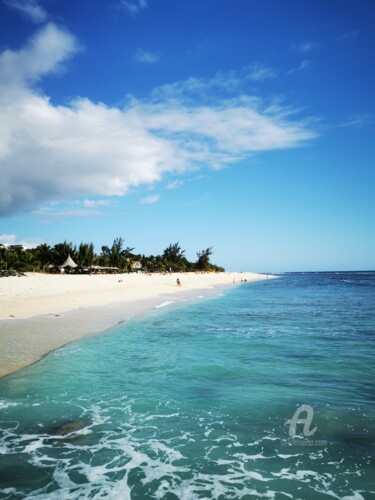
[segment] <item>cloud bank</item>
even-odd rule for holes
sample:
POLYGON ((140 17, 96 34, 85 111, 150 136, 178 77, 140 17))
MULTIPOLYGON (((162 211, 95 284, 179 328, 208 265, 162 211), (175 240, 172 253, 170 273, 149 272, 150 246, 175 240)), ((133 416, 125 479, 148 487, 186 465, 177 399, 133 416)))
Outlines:
MULTIPOLYGON (((102 196, 124 196, 130 188, 160 181, 166 173, 176 174, 207 167, 218 168, 257 152, 298 146, 315 135, 304 123, 292 119, 290 113, 276 106, 263 109, 260 101, 239 92, 238 78, 231 76, 234 92, 230 95, 231 77, 223 75, 214 82, 193 79, 155 91, 147 102, 129 97, 127 104, 121 108, 93 102, 87 98, 78 98, 67 105, 54 105, 47 96, 33 89, 35 82, 40 83, 43 76, 63 71, 65 65, 79 50, 79 45, 73 35, 52 22, 44 27, 19 51, 5 50, 0 56, 0 165, 2 176, 0 191, 0 215, 5 215, 36 210, 45 203, 69 200, 79 197, 102 196), (213 98, 211 90, 216 84, 226 88, 226 96, 213 98), (188 91, 191 86, 199 87, 200 100, 194 98, 188 91), (204 100, 205 90, 211 97, 204 100)), ((255 69, 263 71, 258 79, 269 77, 264 67, 250 68, 250 75, 254 75, 255 69)))

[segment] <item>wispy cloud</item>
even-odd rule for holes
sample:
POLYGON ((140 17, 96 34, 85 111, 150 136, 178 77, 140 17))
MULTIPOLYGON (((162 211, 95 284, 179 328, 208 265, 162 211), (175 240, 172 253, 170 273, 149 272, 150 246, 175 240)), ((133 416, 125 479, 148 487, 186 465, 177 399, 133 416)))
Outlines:
POLYGON ((287 72, 287 74, 291 74, 308 69, 311 65, 311 61, 307 60, 303 60, 299 65, 291 69, 287 72))
POLYGON ((146 51, 140 49, 136 52, 135 57, 138 62, 150 64, 154 64, 158 62, 160 58, 158 54, 146 51))
POLYGON ((358 114, 350 115, 345 122, 344 122, 339 126, 344 127, 361 127, 371 123, 374 123, 374 117, 372 114, 368 113, 364 113, 362 114, 358 114))
POLYGON ((32 210, 31 214, 38 217, 39 222, 46 223, 52 222, 57 219, 79 218, 100 217, 104 217, 116 213, 116 215, 128 215, 128 213, 121 211, 114 212, 113 208, 119 201, 108 197, 109 198, 96 200, 90 199, 78 200, 72 201, 52 202, 45 206, 32 210))
POLYGON ((291 49, 292 51, 296 51, 304 53, 309 52, 315 49, 321 48, 321 44, 311 41, 307 41, 300 43, 291 45, 291 49))
POLYGON ((166 187, 169 190, 173 190, 179 188, 183 186, 184 182, 180 180, 176 180, 168 183, 166 187))
POLYGON ((99 200, 92 200, 86 199, 85 201, 84 199, 83 206, 86 208, 93 208, 106 206, 110 206, 114 204, 114 201, 112 200, 107 200, 103 199, 99 200))
POLYGON ((344 41, 348 41, 357 39, 359 36, 359 31, 354 29, 353 30, 349 30, 343 33, 336 38, 336 41, 340 42, 344 41))
POLYGON ((55 219, 67 218, 76 217, 90 217, 104 215, 100 211, 89 208, 67 208, 63 207, 57 208, 47 207, 43 207, 33 211, 32 214, 48 220, 55 219))
MULTIPOLYGON (((1 172, 0 197, 0 215, 4 215, 35 210, 47 203, 73 200, 82 196, 92 199, 126 195, 130 188, 142 185, 153 185, 167 174, 179 175, 187 172, 210 168, 215 169, 261 151, 296 147, 317 136, 306 121, 299 119, 279 103, 276 107, 247 93, 246 75, 251 75, 251 71, 245 69, 240 73, 217 74, 211 79, 192 79, 155 90, 149 99, 140 100, 131 96, 123 108, 111 107, 83 98, 77 98, 68 104, 56 106, 40 89, 42 77, 60 70, 78 49, 77 41, 70 33, 51 23, 42 29, 19 51, 7 50, 0 54, 0 168, 1 172), (38 93, 32 86, 38 80, 38 93)), ((100 202, 88 202, 85 206, 68 210, 39 210, 39 215, 64 216, 90 216, 98 207, 100 202)))
MULTIPOLYGON (((155 100, 166 99, 180 99, 186 102, 190 100, 194 101, 198 99, 202 102, 209 102, 213 100, 217 101, 218 97, 227 98, 231 98, 235 95, 243 94, 247 96, 249 91, 253 86, 254 82, 258 83, 268 79, 276 78, 277 74, 273 69, 260 62, 254 62, 237 71, 217 72, 212 78, 203 78, 191 77, 186 80, 165 84, 154 90, 152 96, 155 100)), ((257 99, 253 98, 255 103, 257 99)))
POLYGON ((47 12, 40 4, 37 0, 4 0, 5 4, 11 9, 16 10, 20 12, 25 16, 29 18, 33 22, 37 24, 45 22, 49 17, 47 12))
POLYGON ((264 80, 277 78, 276 72, 272 69, 263 64, 258 62, 254 62, 253 64, 245 68, 248 72, 247 77, 251 80, 258 82, 263 82, 264 80))
POLYGON ((200 174, 196 176, 192 177, 183 179, 185 180, 178 179, 170 182, 166 185, 166 189, 171 190, 179 189, 180 188, 185 185, 189 183, 198 181, 207 177, 207 175, 200 174))
POLYGON ((118 5, 128 13, 131 17, 135 17, 138 14, 143 10, 147 8, 148 2, 148 0, 119 0, 119 4, 118 5))
POLYGON ((147 205, 156 203, 159 201, 160 197, 159 195, 152 195, 145 197, 140 200, 140 203, 143 205, 147 205))

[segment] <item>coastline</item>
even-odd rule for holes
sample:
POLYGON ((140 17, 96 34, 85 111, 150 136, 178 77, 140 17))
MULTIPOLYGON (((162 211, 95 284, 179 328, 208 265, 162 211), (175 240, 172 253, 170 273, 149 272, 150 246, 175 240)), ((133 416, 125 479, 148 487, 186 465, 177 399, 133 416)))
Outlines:
POLYGON ((0 378, 36 362, 52 351, 80 338, 105 331, 122 321, 126 321, 162 305, 171 302, 196 299, 200 293, 217 294, 220 287, 235 286, 245 280, 250 282, 264 280, 267 276, 254 273, 210 273, 206 274, 184 273, 176 273, 165 275, 128 274, 106 275, 48 275, 28 273, 26 277, 9 277, 0 280, 0 378), (181 286, 176 285, 177 278, 181 281, 181 286))

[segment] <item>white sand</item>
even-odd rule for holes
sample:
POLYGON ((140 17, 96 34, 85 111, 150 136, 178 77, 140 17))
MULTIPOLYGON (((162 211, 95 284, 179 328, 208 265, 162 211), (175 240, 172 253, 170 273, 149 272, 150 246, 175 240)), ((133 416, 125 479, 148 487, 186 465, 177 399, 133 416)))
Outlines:
POLYGON ((29 273, 24 277, 9 277, 0 279, 0 377, 38 360, 49 352, 71 341, 87 335, 103 331, 121 321, 143 313, 163 303, 215 293, 216 286, 238 284, 242 280, 253 281, 267 278, 266 276, 252 273, 211 273, 203 274, 187 273, 162 275, 158 274, 78 275, 50 275, 29 273), (182 286, 177 286, 176 281, 179 277, 182 286))

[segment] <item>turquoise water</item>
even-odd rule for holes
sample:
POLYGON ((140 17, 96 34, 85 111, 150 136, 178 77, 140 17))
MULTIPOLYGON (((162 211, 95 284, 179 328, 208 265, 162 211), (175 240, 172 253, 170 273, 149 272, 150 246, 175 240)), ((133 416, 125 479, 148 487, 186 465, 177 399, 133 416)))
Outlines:
POLYGON ((69 499, 96 498, 133 499, 255 498, 348 499, 375 498, 375 354, 375 273, 284 274, 277 280, 242 284, 216 297, 172 304, 155 310, 147 316, 120 324, 109 332, 71 344, 49 355, 40 362, 0 381, 0 498, 69 499), (295 426, 296 436, 289 437, 290 421, 301 405, 307 405, 299 417, 305 421, 295 426), (313 419, 303 426, 309 415, 313 419))

